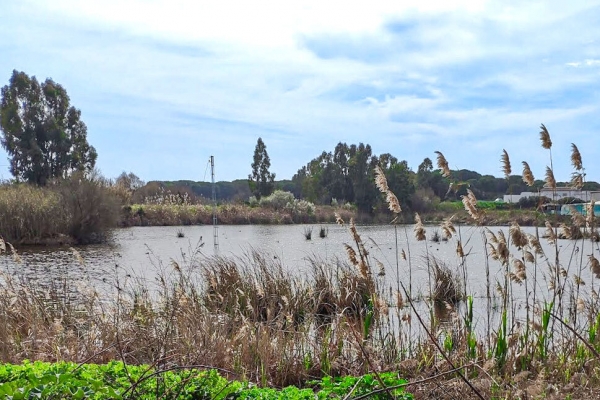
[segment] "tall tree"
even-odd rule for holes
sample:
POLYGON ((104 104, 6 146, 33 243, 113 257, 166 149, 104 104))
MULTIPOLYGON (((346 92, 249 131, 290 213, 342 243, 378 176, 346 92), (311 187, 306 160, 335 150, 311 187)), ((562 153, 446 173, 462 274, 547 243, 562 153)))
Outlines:
POLYGON ((270 173, 270 160, 266 148, 266 146, 259 136, 255 149, 253 159, 253 163, 251 164, 252 172, 248 177, 251 191, 258 200, 263 196, 268 196, 273 192, 275 175, 274 173, 270 173))
POLYGON ((87 126, 80 120, 81 112, 69 104, 69 98, 65 89, 59 84, 49 79, 40 84, 36 78, 14 70, 8 85, 4 86, 1 91, 0 114, 0 129, 2 133, 1 144, 9 155, 10 171, 17 179, 44 186, 51 178, 65 177, 75 171, 89 172, 94 168, 97 156, 95 149, 87 143, 87 126))

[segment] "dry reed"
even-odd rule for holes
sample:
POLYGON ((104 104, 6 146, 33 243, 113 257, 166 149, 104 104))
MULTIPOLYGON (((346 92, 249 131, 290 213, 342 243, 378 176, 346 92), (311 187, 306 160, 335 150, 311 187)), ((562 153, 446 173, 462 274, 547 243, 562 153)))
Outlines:
POLYGON ((535 180, 532 172, 528 163, 524 161, 522 162, 523 166, 523 171, 522 178, 525 183, 529 186, 531 187, 535 184, 535 180))
POLYGON ((503 152, 501 158, 502 166, 502 170, 504 174, 506 179, 508 180, 512 172, 510 160, 508 154, 506 150, 503 150, 503 152))
POLYGON ((548 131, 544 124, 541 124, 540 129, 541 129, 540 134, 540 138, 542 145, 543 149, 551 149, 552 145, 552 143, 549 132, 548 131))
POLYGON ((437 156, 437 167, 441 170, 442 174, 442 176, 447 178, 451 175, 449 165, 446 159, 442 153, 438 151, 434 151, 437 156))

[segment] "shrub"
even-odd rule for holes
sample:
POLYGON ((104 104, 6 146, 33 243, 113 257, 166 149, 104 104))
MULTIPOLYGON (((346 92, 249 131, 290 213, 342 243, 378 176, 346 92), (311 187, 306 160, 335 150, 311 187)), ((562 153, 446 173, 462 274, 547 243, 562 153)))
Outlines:
POLYGON ((313 215, 315 211, 315 205, 312 203, 305 200, 300 200, 296 199, 286 205, 286 209, 290 210, 292 214, 297 215, 313 215))
POLYGON ((255 207, 259 205, 259 202, 255 196, 251 196, 248 202, 250 207, 255 207))
POLYGON ((438 204, 440 203, 440 199, 434 193, 432 189, 427 188, 425 189, 418 189, 411 197, 411 205, 412 211, 422 213, 429 212, 435 209, 438 204))
POLYGON ((518 204, 519 208, 536 208, 543 204, 551 203, 552 201, 551 199, 545 196, 529 196, 531 197, 526 197, 519 199, 518 204))
POLYGON ((270 195, 266 197, 261 198, 259 204, 263 207, 270 208, 276 210, 281 210, 285 208, 289 203, 294 203, 294 195, 290 192, 276 190, 270 195))
POLYGON ((87 177, 78 172, 69 178, 61 181, 52 188, 60 195, 62 204, 68 223, 68 235, 72 237, 80 244, 97 243, 106 241, 111 230, 119 224, 121 208, 118 198, 109 190, 109 181, 96 174, 87 177))

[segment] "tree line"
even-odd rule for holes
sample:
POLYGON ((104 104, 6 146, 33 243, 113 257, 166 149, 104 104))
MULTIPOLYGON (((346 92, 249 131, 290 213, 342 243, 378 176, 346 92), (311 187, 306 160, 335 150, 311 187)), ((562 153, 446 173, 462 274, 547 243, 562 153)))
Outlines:
MULTIPOLYGON (((499 178, 464 169, 453 171, 445 178, 429 158, 425 158, 414 171, 406 162, 389 153, 376 155, 369 144, 356 144, 338 143, 332 151, 325 151, 300 168, 291 180, 275 181, 275 174, 270 172, 271 165, 266 145, 262 138, 258 138, 247 179, 216 183, 217 195, 220 201, 248 201, 252 195, 257 199, 269 195, 275 190, 290 191, 295 197, 321 205, 351 203, 361 212, 377 212, 386 208, 374 181, 374 168, 378 165, 383 169, 391 189, 396 195, 402 207, 408 211, 422 211, 440 201, 457 200, 469 189, 481 200, 493 200, 507 194, 518 194, 524 191, 535 191, 543 187, 545 181, 537 180, 533 187, 528 187, 519 175, 511 175, 506 178, 499 178)), ((87 127, 80 118, 81 112, 71 105, 66 90, 50 78, 40 83, 36 78, 14 70, 8 85, 1 89, 0 116, 1 144, 9 155, 10 170, 17 182, 26 182, 42 186, 55 179, 67 178, 75 172, 88 174, 94 170, 97 155, 96 150, 87 142, 87 127)), ((164 190, 184 196, 211 199, 212 185, 206 182, 180 181, 165 182, 153 181, 144 184, 134 173, 124 173, 114 182, 134 193, 130 200, 138 203, 164 190)), ((600 184, 586 181, 583 190, 600 190, 600 184)))

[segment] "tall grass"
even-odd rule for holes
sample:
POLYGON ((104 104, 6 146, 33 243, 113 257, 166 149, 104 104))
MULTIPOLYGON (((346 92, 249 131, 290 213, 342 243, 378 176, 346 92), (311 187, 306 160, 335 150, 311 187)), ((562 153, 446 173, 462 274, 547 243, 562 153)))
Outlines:
MULTIPOLYGON (((242 204, 222 204, 217 207, 217 218, 220 224, 228 225, 259 224, 325 223, 331 223, 335 222, 334 212, 338 212, 345 216, 348 220, 356 215, 355 211, 327 206, 318 206, 311 214, 291 209, 276 209, 264 207, 252 207, 242 204)), ((212 224, 213 209, 211 205, 193 204, 136 204, 124 207, 124 213, 122 224, 126 226, 166 226, 189 225, 201 225, 212 224)), ((372 220, 372 217, 364 217, 366 221, 372 220)))
MULTIPOLYGON (((600 268, 598 244, 586 234, 573 239, 573 253, 567 265, 561 264, 557 222, 548 220, 546 236, 526 234, 515 221, 508 231, 476 227, 484 237, 485 249, 468 249, 469 239, 451 217, 439 226, 443 238, 457 250, 456 264, 436 260, 427 253, 426 227, 417 219, 414 233, 423 245, 431 283, 421 295, 412 290, 412 255, 420 251, 402 241, 394 222, 397 263, 378 260, 374 249, 366 245, 355 222, 348 220, 347 261, 310 258, 306 271, 294 271, 277 258, 253 250, 242 257, 208 257, 194 250, 182 262, 156 263, 156 283, 128 277, 119 267, 104 286, 95 282, 71 280, 35 281, 6 273, 0 280, 0 358, 14 363, 26 358, 102 362, 113 359, 160 366, 204 364, 224 368, 261 385, 302 385, 314 377, 395 370, 414 380, 411 390, 426 397, 533 398, 555 394, 565 397, 578 390, 581 398, 600 385, 598 283, 600 268), (466 266, 473 251, 486 255, 486 294, 473 292, 466 266), (547 239, 554 247, 546 253, 539 242, 547 239), (484 309, 488 318, 478 318, 473 309, 484 309), (417 378, 425 376, 430 387, 417 378), (494 277, 490 269, 502 271, 494 277), (397 275, 387 280, 390 271, 397 275), (587 273, 591 281, 582 281, 587 273)), ((402 212, 381 171, 377 170, 378 188, 384 193, 396 222, 402 212)), ((472 192, 463 197, 463 207, 475 223, 486 221, 472 192)), ((587 233, 597 229, 593 212, 573 217, 572 224, 587 233)), ((448 164, 440 151, 437 162, 444 172, 448 164)), ((345 219, 337 214, 336 223, 346 224, 345 219)), ((10 246, 0 247, 10 254, 10 246)))
POLYGON ((93 243, 106 241, 112 229, 117 226, 120 216, 120 205, 118 199, 109 189, 109 182, 98 176, 86 176, 75 174, 68 179, 55 182, 45 187, 37 187, 26 184, 8 184, 0 185, 0 234, 6 240, 15 244, 30 244, 93 243))

